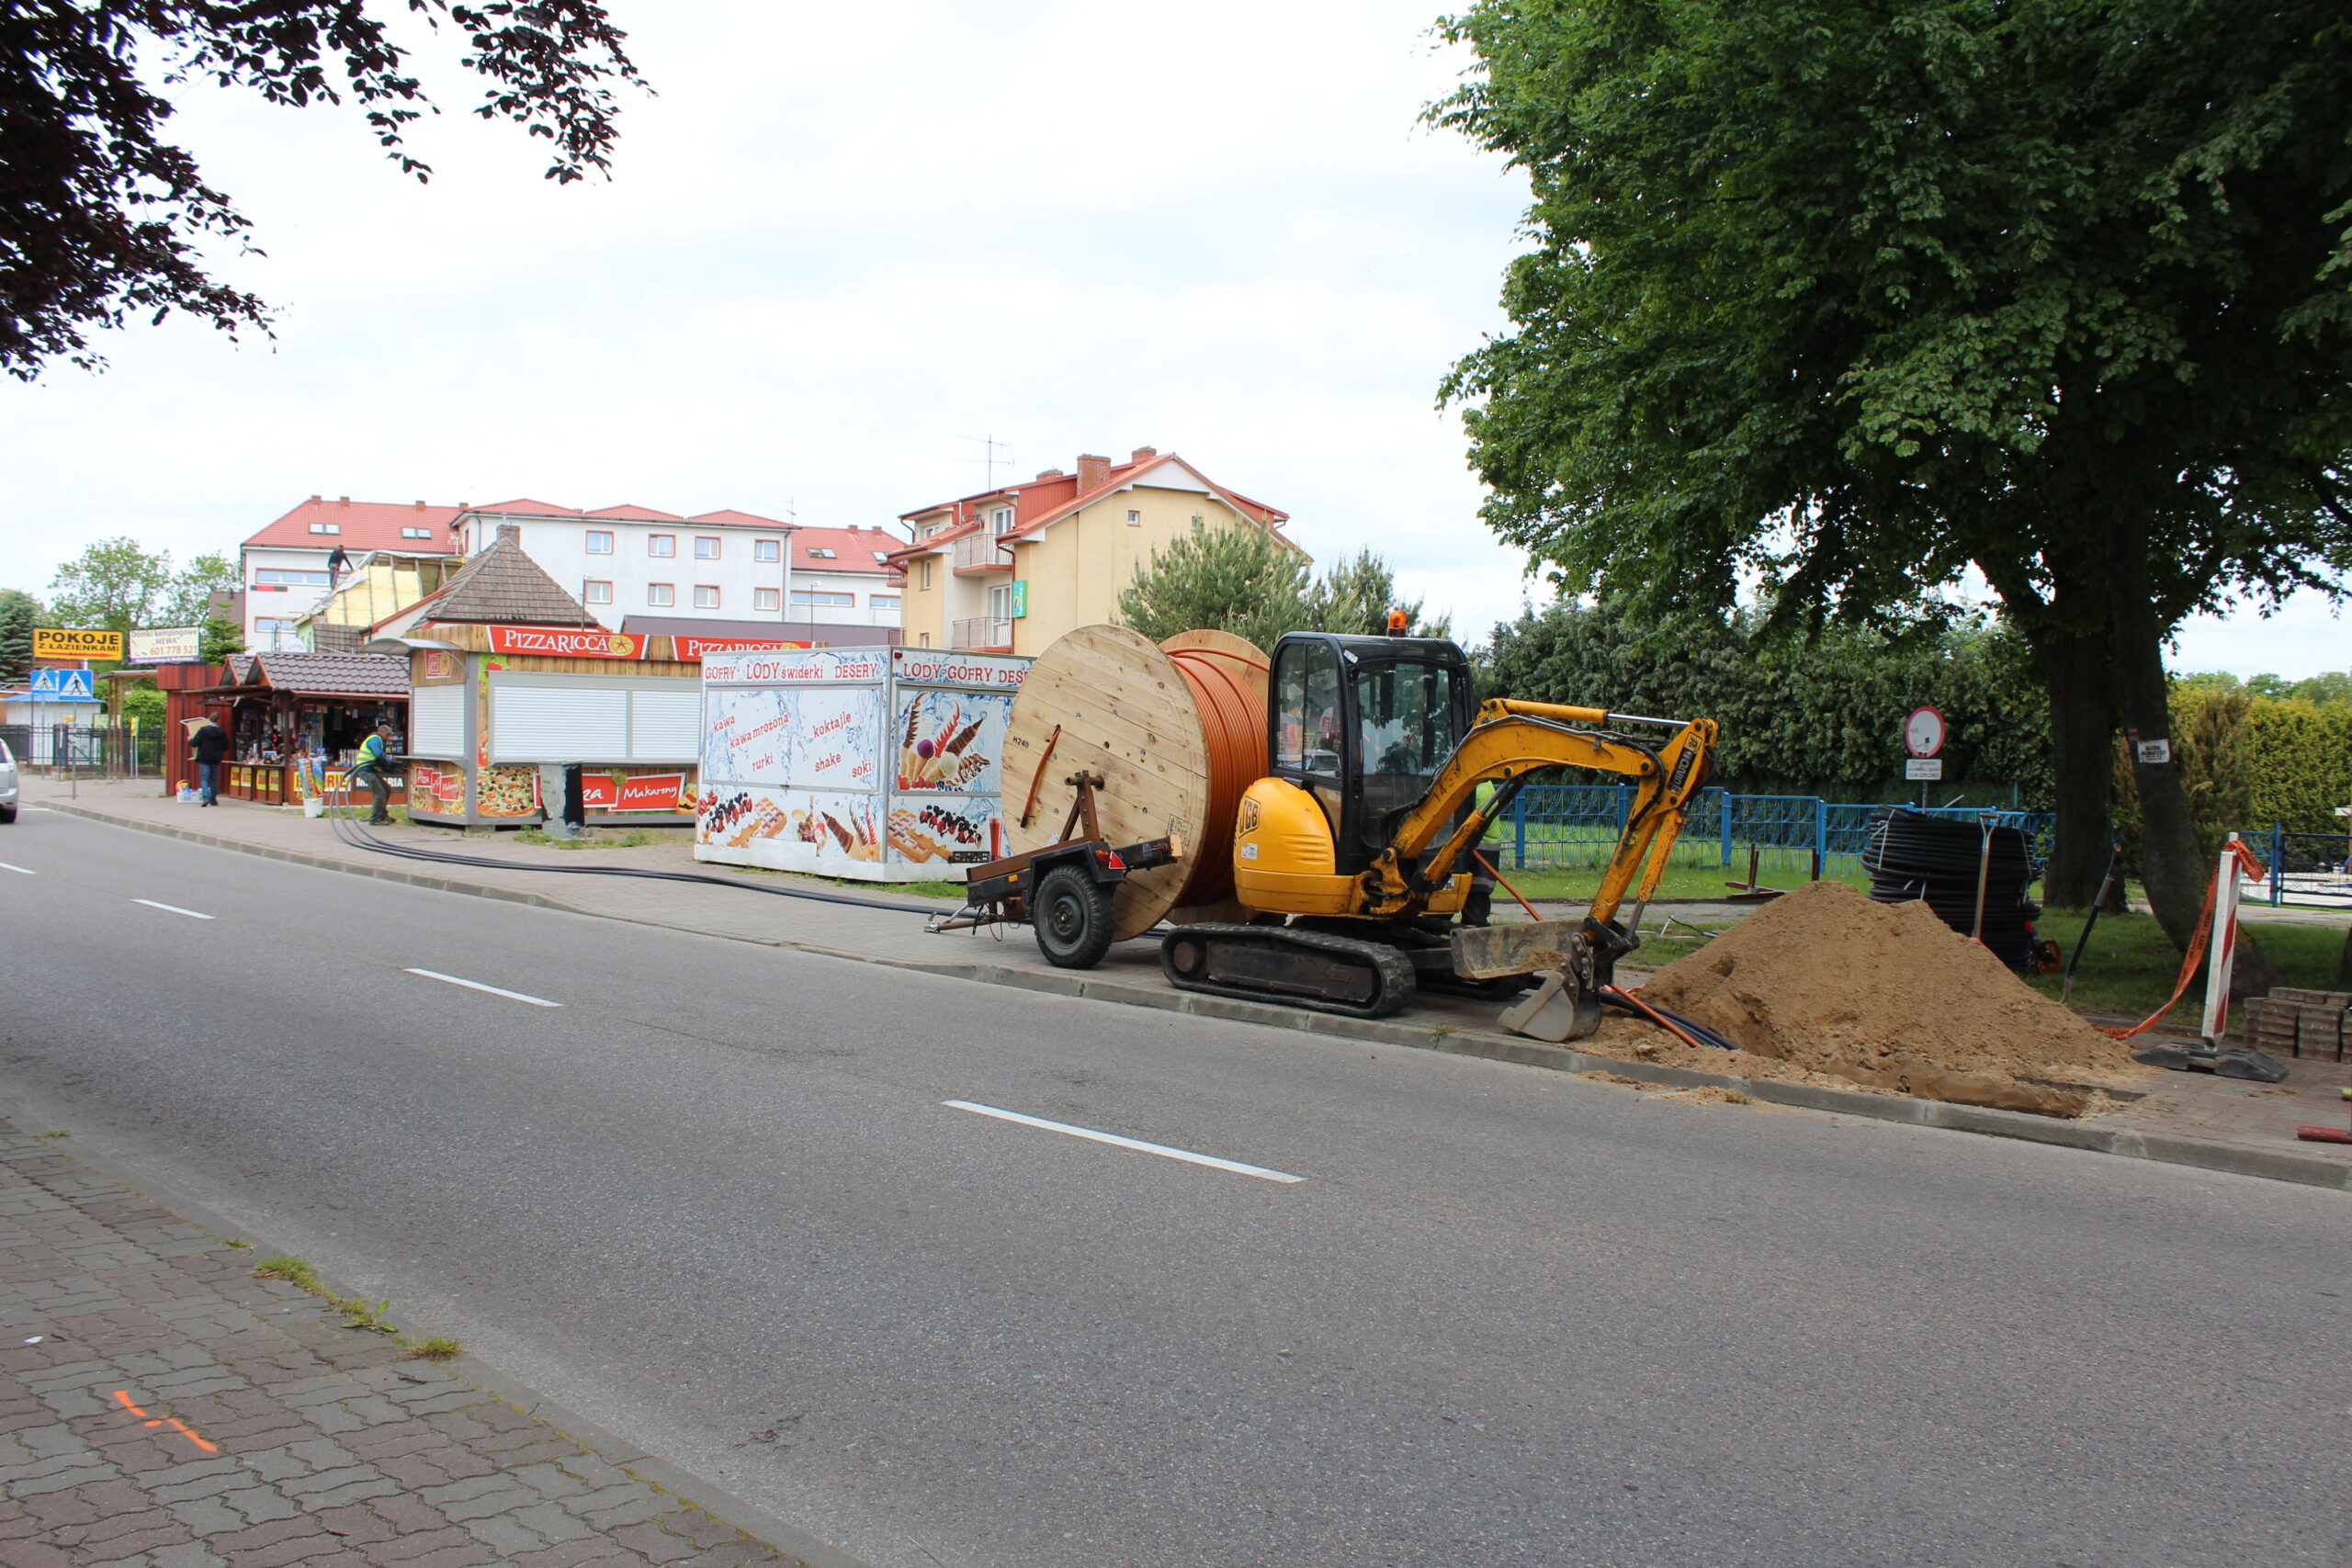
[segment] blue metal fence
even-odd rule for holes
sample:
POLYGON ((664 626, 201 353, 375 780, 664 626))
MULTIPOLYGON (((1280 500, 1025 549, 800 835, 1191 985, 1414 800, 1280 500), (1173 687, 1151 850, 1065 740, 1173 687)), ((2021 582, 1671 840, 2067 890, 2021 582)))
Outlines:
POLYGON ((2239 835, 2271 870, 2266 880, 2247 886, 2243 896, 2248 900, 2280 905, 2330 908, 2352 907, 2352 834, 2295 832, 2276 824, 2269 829, 2243 829, 2239 835))
MULTIPOLYGON (((1761 866, 1809 868, 1817 852, 1826 869, 1849 869, 1862 852, 1870 818, 1883 806, 1831 802, 1820 797, 1795 795, 1736 795, 1713 787, 1699 794, 1671 857, 1674 865, 1729 867, 1756 847, 1761 866)), ((1504 853, 1515 869, 1591 866, 1605 863, 1623 828, 1634 793, 1631 785, 1531 785, 1521 790, 1502 827, 1504 853)), ((2035 835, 2038 853, 2047 856, 2052 813, 1937 808, 1931 814, 1976 824, 1989 815, 1997 825, 2025 828, 2035 835)))

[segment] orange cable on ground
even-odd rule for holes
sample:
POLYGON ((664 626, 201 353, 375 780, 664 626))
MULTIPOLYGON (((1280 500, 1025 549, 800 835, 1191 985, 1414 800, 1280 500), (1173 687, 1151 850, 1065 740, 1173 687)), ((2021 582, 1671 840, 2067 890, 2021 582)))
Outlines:
POLYGON ((1532 919, 1540 921, 1543 918, 1530 900, 1503 875, 1495 863, 1487 859, 1481 851, 1474 847, 1472 852, 1473 858, 1489 873, 1526 911, 1532 919))
MULTIPOLYGON (((1177 902, 1179 906, 1215 903, 1233 897, 1232 839, 1242 795, 1266 771, 1267 713, 1263 698, 1225 664, 1234 653, 1180 648, 1164 650, 1192 690, 1206 742, 1210 788, 1207 818, 1197 829, 1198 845, 1186 845, 1191 867, 1177 902)), ((1271 669, 1261 660, 1242 661, 1264 678, 1271 669)))
MULTIPOLYGON (((2101 1032, 2120 1041, 2131 1039, 2153 1028, 2183 997, 2192 982, 2211 940, 2218 899, 2219 868, 2208 884, 2197 927, 2188 946, 2173 994, 2155 1012, 2132 1029, 2099 1028, 2101 1032)), ((2257 880, 2267 874, 2267 869, 2242 840, 2231 841, 2237 857, 2257 880)))

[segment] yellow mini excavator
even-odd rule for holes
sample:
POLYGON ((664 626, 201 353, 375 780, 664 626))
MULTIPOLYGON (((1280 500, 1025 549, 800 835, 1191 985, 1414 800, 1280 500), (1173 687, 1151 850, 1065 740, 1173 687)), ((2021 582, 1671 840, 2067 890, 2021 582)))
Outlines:
POLYGON ((1274 650, 1269 704, 1270 773, 1246 791, 1235 828, 1234 869, 1238 900, 1257 914, 1250 923, 1177 925, 1162 939, 1161 967, 1177 988, 1371 1018, 1396 1012, 1422 987, 1507 998, 1538 988, 1503 1014, 1507 1026, 1555 1042, 1592 1034, 1616 961, 1637 945, 1637 927, 1695 795, 1705 783, 1718 732, 1713 721, 1648 718, 1583 707, 1499 699, 1474 706, 1469 661, 1451 640, 1302 633, 1284 636, 1274 650), (1636 784, 1624 828, 1585 918, 1490 926, 1473 897, 1472 852, 1532 774, 1564 765, 1626 775, 1636 784), (1630 890, 1636 902, 1631 930, 1615 918, 1630 890))

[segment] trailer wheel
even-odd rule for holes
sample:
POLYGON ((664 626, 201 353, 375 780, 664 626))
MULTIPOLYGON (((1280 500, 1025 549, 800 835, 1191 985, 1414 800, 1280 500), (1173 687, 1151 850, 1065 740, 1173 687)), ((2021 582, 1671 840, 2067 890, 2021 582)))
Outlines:
POLYGON ((1114 931, 1112 892, 1079 867, 1065 865, 1049 870, 1040 882, 1029 913, 1040 950, 1049 962, 1058 967, 1091 968, 1100 962, 1111 946, 1114 931))

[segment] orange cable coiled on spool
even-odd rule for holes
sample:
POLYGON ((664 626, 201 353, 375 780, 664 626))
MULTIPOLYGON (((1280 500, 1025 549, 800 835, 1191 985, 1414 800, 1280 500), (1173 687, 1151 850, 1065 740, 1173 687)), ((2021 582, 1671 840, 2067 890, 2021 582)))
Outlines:
POLYGON ((1162 648, 1193 692, 1206 742, 1210 770, 1210 804, 1198 845, 1185 848, 1191 868, 1178 901, 1179 906, 1211 904, 1233 897, 1232 839, 1241 797, 1267 770, 1267 712, 1264 693, 1271 668, 1264 654, 1236 638, 1221 639, 1218 647, 1185 647, 1178 637, 1162 648))

